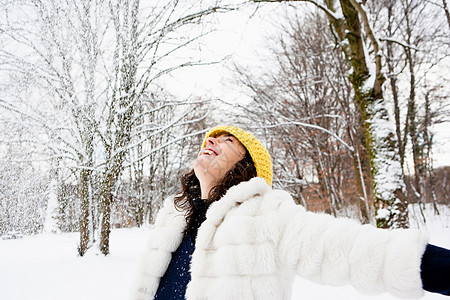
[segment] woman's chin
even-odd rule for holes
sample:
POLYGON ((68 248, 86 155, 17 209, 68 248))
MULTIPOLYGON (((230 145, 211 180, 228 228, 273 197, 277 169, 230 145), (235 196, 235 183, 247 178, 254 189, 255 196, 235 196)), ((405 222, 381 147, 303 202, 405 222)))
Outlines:
POLYGON ((209 163, 208 162, 199 158, 196 158, 193 163, 193 167, 195 174, 198 177, 196 178, 203 177, 206 168, 207 171, 209 163))

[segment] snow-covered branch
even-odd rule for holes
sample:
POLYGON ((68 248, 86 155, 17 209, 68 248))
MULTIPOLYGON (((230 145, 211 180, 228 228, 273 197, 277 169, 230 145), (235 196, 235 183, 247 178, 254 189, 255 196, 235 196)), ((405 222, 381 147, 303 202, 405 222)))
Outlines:
POLYGON ((337 140, 346 148, 351 152, 355 151, 354 150, 353 147, 349 145, 343 140, 334 133, 325 128, 322 127, 317 125, 311 124, 295 121, 288 121, 290 122, 285 122, 279 123, 272 125, 266 125, 256 127, 258 128, 263 128, 268 129, 276 127, 292 125, 319 130, 328 134, 335 138, 337 140))
POLYGON ((383 37, 378 39, 381 41, 384 41, 394 43, 399 45, 403 47, 404 48, 408 48, 417 51, 424 51, 420 49, 419 49, 415 46, 401 41, 397 39, 387 37, 383 37))

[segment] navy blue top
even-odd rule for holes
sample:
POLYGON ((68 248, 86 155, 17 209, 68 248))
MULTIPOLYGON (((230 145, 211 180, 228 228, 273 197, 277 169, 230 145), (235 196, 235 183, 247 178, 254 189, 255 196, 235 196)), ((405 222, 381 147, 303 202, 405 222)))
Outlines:
POLYGON ((429 244, 428 244, 422 258, 421 265, 421 277, 422 281, 423 289, 430 292, 439 293, 445 295, 450 296, 450 250, 449 250, 429 244))
POLYGON ((195 240, 199 226, 205 219, 206 210, 207 208, 204 200, 200 199, 194 199, 193 203, 194 211, 194 218, 190 228, 187 229, 180 245, 176 251, 172 253, 172 258, 166 271, 160 282, 158 289, 155 295, 154 299, 167 300, 184 300, 187 285, 191 279, 190 270, 190 265, 192 254, 195 249, 195 240))

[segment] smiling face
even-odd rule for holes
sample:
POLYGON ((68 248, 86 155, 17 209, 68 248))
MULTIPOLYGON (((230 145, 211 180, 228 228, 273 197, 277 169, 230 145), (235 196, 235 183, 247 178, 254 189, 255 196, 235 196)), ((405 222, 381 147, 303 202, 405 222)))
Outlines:
POLYGON ((213 182, 222 179, 225 175, 236 163, 244 158, 246 151, 245 147, 233 136, 229 134, 223 134, 217 137, 207 137, 205 148, 202 149, 193 164, 195 174, 201 183, 211 184, 213 182))

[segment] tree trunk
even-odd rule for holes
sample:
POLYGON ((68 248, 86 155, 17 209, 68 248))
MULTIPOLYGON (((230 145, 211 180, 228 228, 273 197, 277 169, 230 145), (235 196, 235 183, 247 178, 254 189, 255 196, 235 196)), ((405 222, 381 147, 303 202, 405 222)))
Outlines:
POLYGON ((410 93, 408 101, 407 115, 408 121, 408 126, 407 130, 411 140, 411 144, 413 156, 414 170, 414 182, 413 182, 415 193, 415 197, 417 202, 422 203, 423 191, 422 186, 423 182, 424 170, 423 149, 421 144, 419 141, 419 136, 417 122, 416 120, 417 114, 415 99, 415 84, 416 84, 414 71, 414 67, 412 59, 412 52, 408 49, 406 50, 409 67, 410 75, 410 93))
MULTIPOLYGON (((370 159, 364 143, 365 141, 363 130, 358 133, 352 133, 352 129, 349 127, 349 134, 354 150, 352 154, 354 176, 356 180, 356 184, 359 197, 360 220, 362 224, 374 224, 374 213, 372 208, 374 203, 373 196, 373 184, 371 176, 370 159)), ((356 128, 363 129, 362 123, 362 119, 359 116, 358 120, 359 126, 356 128)))
POLYGON ((99 249, 105 256, 109 254, 109 238, 111 230, 111 207, 113 194, 112 191, 115 181, 111 173, 107 173, 102 183, 101 200, 101 223, 100 242, 99 249))
MULTIPOLYGON (((109 254, 109 237, 111 230, 111 207, 113 200, 113 190, 122 172, 123 165, 123 161, 125 157, 125 148, 129 141, 129 128, 119 121, 121 131, 116 135, 115 146, 113 149, 121 149, 116 153, 109 152, 111 153, 107 160, 108 166, 103 174, 101 197, 101 231, 100 250, 105 256, 109 254)), ((125 122, 125 124, 129 124, 131 121, 131 116, 124 114, 121 121, 125 122)))
POLYGON ((327 199, 330 205, 330 214, 336 217, 337 215, 337 210, 339 208, 334 200, 332 193, 328 176, 327 171, 325 168, 323 158, 321 154, 324 150, 317 147, 317 161, 315 166, 318 178, 319 188, 319 193, 321 197, 327 199))
POLYGON ((85 254, 89 246, 90 240, 89 212, 90 210, 89 200, 90 194, 89 196, 90 175, 91 171, 85 169, 80 172, 79 192, 79 196, 81 205, 80 210, 80 219, 79 223, 80 237, 80 244, 78 250, 79 255, 82 256, 85 254))
POLYGON ((137 58, 139 50, 138 45, 138 41, 139 35, 137 31, 138 21, 137 17, 140 1, 134 1, 124 8, 124 15, 123 24, 119 23, 120 17, 116 16, 115 24, 117 33, 117 39, 116 52, 122 58, 115 62, 117 70, 115 80, 118 84, 112 95, 112 99, 108 119, 109 136, 108 139, 109 144, 106 147, 108 154, 106 161, 106 169, 103 176, 102 187, 101 205, 102 209, 101 232, 100 250, 105 255, 109 255, 109 237, 111 229, 111 206, 113 199, 113 190, 123 170, 123 163, 130 139, 134 112, 137 104, 137 86, 136 77, 138 65, 137 58))
MULTIPOLYGON (((355 99, 360 109, 365 133, 365 140, 364 144, 369 154, 371 169, 371 174, 374 184, 374 204, 376 208, 377 226, 383 228, 395 228, 400 227, 405 228, 409 226, 403 178, 398 150, 393 128, 389 127, 389 118, 386 110, 381 87, 385 79, 381 72, 381 59, 378 52, 375 57, 376 73, 371 75, 367 65, 359 18, 364 19, 363 11, 351 0, 340 0, 341 6, 345 20, 345 30, 341 27, 336 29, 341 33, 341 37, 345 32, 345 37, 349 44, 349 50, 347 54, 353 70, 350 78, 355 94, 355 99), (373 80, 369 87, 369 80, 373 80)), ((371 35, 369 25, 365 22, 366 34, 371 35)), ((377 41, 373 37, 371 41, 375 49, 377 41)))
POLYGON ((423 123, 424 129, 424 142, 426 146, 426 156, 428 175, 429 176, 428 185, 429 194, 431 198, 430 200, 433 204, 434 211, 438 215, 440 214, 439 210, 437 206, 437 197, 435 187, 436 189, 436 178, 433 165, 432 157, 433 139, 433 135, 429 129, 432 123, 431 108, 429 90, 425 95, 425 112, 424 125, 423 123))
MULTIPOLYGON (((394 109, 394 113, 396 129, 396 134, 398 142, 399 148, 399 154, 402 168, 402 172, 404 172, 403 168, 404 164, 405 152, 405 145, 406 141, 402 137, 402 125, 400 117, 400 111, 399 98, 397 84, 397 76, 394 75, 395 72, 393 58, 394 58, 393 49, 393 43, 388 41, 386 47, 387 51, 386 64, 387 64, 389 75, 389 81, 391 89, 393 99, 394 109)), ((393 8, 394 2, 388 2, 388 6, 387 8, 388 12, 388 16, 387 32, 389 37, 394 36, 392 25, 394 24, 392 19, 394 15, 393 8)))
MULTIPOLYGON (((359 206, 361 214, 360 219, 363 224, 372 224, 374 219, 372 210, 374 203, 374 183, 372 171, 371 156, 370 148, 368 144, 367 116, 364 97, 360 91, 364 80, 366 80, 369 73, 366 64, 364 54, 364 50, 361 38, 361 28, 357 12, 348 0, 341 4, 346 20, 330 18, 330 22, 334 29, 341 43, 343 52, 347 60, 354 70, 349 78, 354 90, 356 103, 359 109, 354 132, 349 128, 349 134, 354 148, 353 157, 353 168, 359 196, 359 206), (348 27, 352 28, 351 32, 348 31, 348 27)), ((327 0, 326 4, 328 8, 334 11, 334 0, 327 0)))

